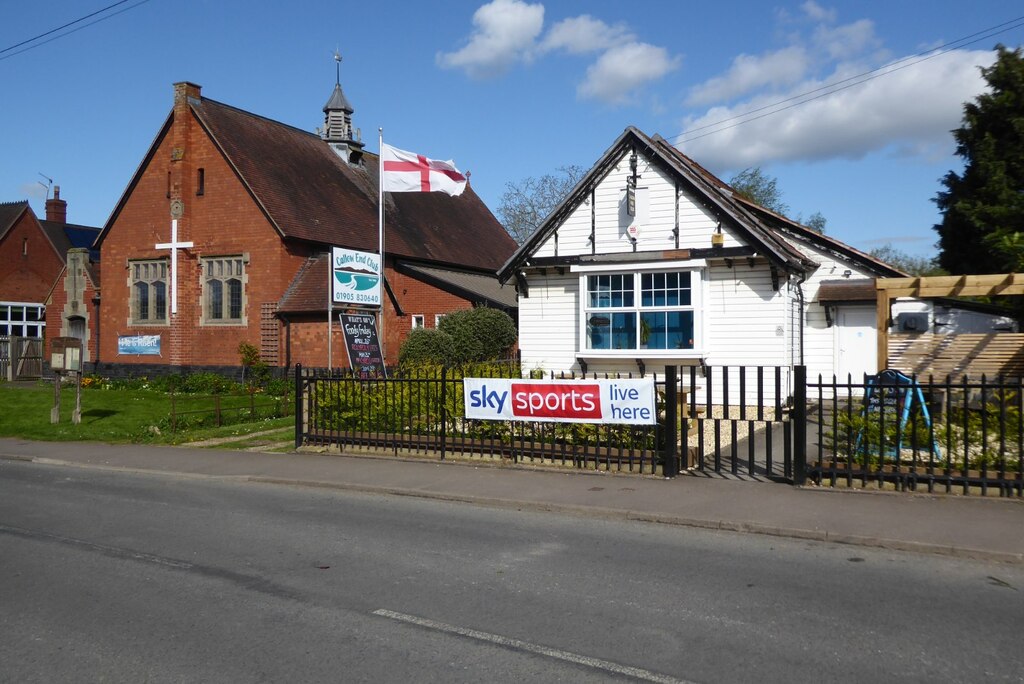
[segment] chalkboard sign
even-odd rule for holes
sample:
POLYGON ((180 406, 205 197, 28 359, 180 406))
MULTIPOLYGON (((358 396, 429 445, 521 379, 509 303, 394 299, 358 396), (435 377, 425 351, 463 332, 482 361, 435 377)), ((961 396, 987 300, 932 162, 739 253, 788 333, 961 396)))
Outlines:
POLYGON ((353 371, 357 377, 364 379, 375 379, 386 378, 386 371, 377 332, 375 315, 369 314, 350 314, 340 313, 339 317, 343 332, 349 359, 353 371))
POLYGON ((868 379, 866 398, 867 407, 869 411, 877 412, 881 411, 887 414, 903 414, 905 408, 908 412, 910 408, 908 401, 913 402, 914 396, 912 389, 920 390, 911 378, 895 370, 887 369, 868 379))
MULTIPOLYGON (((912 378, 896 370, 886 369, 873 376, 867 376, 864 405, 860 415, 865 419, 872 420, 872 415, 878 416, 891 426, 895 426, 895 421, 898 417, 897 441, 887 449, 887 455, 894 456, 898 459, 903 447, 908 425, 915 403, 923 419, 925 428, 931 429, 932 423, 929 409, 920 385, 912 378)), ((864 436, 862 427, 858 433, 856 449, 860 448, 864 436)), ((937 442, 933 440, 932 449, 936 454, 942 455, 937 442)))

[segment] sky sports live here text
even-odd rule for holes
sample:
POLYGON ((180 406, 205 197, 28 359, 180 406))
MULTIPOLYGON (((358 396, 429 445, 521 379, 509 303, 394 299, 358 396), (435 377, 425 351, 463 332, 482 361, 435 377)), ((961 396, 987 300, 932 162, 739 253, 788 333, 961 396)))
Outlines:
POLYGON ((626 379, 561 380, 529 380, 490 378, 464 378, 465 408, 466 418, 474 419, 568 422, 651 425, 656 423, 654 378, 626 379))

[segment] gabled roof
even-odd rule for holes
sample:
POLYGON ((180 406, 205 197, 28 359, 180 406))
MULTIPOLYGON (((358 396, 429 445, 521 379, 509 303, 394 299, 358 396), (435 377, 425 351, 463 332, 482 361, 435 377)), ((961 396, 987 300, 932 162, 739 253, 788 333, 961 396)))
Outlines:
POLYGON ((0 203, 0 238, 1 240, 13 226, 25 211, 28 209, 29 205, 26 200, 19 201, 0 203))
MULTIPOLYGON (((369 251, 378 250, 378 155, 365 153, 363 166, 351 166, 338 156, 319 136, 206 98, 189 98, 190 109, 267 218, 283 238, 369 251)), ((440 265, 449 265, 494 272, 515 249, 516 244, 469 186, 461 196, 451 197, 442 193, 388 193, 385 197, 385 251, 392 255, 440 265)), ((163 138, 172 130, 173 111, 103 230, 106 235, 163 138)))
POLYGON ((91 248, 100 231, 99 228, 73 224, 69 224, 45 220, 39 222, 44 233, 65 262, 68 249, 73 248, 89 248, 91 261, 98 261, 98 251, 91 248))
POLYGON ((744 199, 729 186, 658 135, 650 137, 630 125, 620 136, 547 219, 498 271, 499 281, 505 282, 530 261, 530 257, 558 228, 564 219, 586 198, 592 187, 599 183, 627 150, 635 149, 678 181, 702 206, 760 254, 783 270, 806 273, 818 266, 786 239, 795 238, 862 265, 871 272, 884 276, 899 272, 878 260, 744 199))
POLYGON ((773 229, 799 241, 811 244, 820 250, 834 255, 844 260, 856 263, 877 277, 905 277, 909 275, 870 255, 825 234, 821 233, 767 209, 737 194, 735 197, 738 202, 745 204, 766 223, 773 229))
MULTIPOLYGON (((91 248, 93 243, 100 232, 100 228, 37 219, 38 225, 59 258, 65 263, 68 250, 73 247, 90 248, 90 255, 93 260, 98 260, 98 256, 91 248)), ((30 211, 29 204, 26 200, 12 202, 0 203, 0 239, 2 239, 26 211, 30 211)))

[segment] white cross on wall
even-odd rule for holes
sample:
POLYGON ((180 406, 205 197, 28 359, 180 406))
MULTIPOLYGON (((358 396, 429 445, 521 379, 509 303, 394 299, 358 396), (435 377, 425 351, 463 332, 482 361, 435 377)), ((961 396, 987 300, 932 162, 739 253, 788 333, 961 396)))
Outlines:
POLYGON ((190 248, 194 246, 193 242, 178 242, 178 235, 177 230, 178 224, 177 219, 172 219, 171 226, 171 242, 167 243, 159 243, 155 245, 156 249, 171 249, 171 314, 177 314, 177 254, 179 249, 190 248))

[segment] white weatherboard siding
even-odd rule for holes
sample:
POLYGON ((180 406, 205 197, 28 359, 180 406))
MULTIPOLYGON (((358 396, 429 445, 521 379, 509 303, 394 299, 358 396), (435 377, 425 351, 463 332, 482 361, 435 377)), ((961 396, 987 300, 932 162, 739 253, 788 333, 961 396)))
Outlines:
POLYGON ((521 365, 524 373, 538 369, 557 372, 572 370, 575 363, 579 341, 578 337, 579 295, 578 289, 579 277, 566 271, 563 276, 550 268, 545 275, 531 274, 529 278, 529 297, 519 297, 519 336, 521 355, 521 365))
MULTIPOLYGON (((736 259, 730 267, 723 265, 712 265, 709 270, 709 297, 704 313, 707 330, 705 363, 709 366, 730 366, 730 402, 739 402, 739 366, 747 366, 746 402, 754 404, 757 394, 755 366, 775 367, 787 365, 791 356, 786 312, 790 309, 784 283, 782 291, 774 291, 768 263, 758 260, 752 268, 746 259, 736 259)), ((724 396, 719 371, 713 374, 712 401, 717 404, 724 396)), ((766 367, 764 394, 765 400, 774 400, 774 383, 769 381, 775 371, 766 367)), ((787 368, 782 388, 783 396, 788 395, 789 372, 787 368)), ((697 396, 698 403, 706 400, 701 379, 697 396)))
MULTIPOLYGON (((874 277, 868 271, 847 261, 840 261, 828 252, 818 249, 801 241, 788 240, 806 256, 819 264, 818 268, 808 276, 805 282, 801 285, 805 299, 803 340, 804 344, 804 359, 809 380, 816 380, 820 373, 825 380, 831 380, 838 367, 838 336, 836 326, 827 326, 824 307, 817 302, 818 289, 824 280, 859 279, 874 277), (844 276, 848 270, 850 275, 844 276)), ((799 363, 799 355, 793 361, 799 363)))
MULTIPOLYGON (((550 237, 533 252, 535 257, 588 255, 595 251, 599 254, 630 253, 634 249, 627 230, 632 220, 622 209, 627 177, 631 174, 627 152, 598 184, 591 195, 577 206, 550 237), (597 246, 593 249, 589 240, 593 224, 597 246)), ((676 194, 675 181, 641 156, 638 162, 638 199, 646 199, 647 207, 639 206, 637 214, 645 219, 638 229, 636 252, 675 250, 676 194)), ((716 229, 717 221, 684 192, 679 193, 679 249, 711 247, 711 235, 716 229)), ((728 247, 743 244, 723 229, 724 245, 728 247)))

